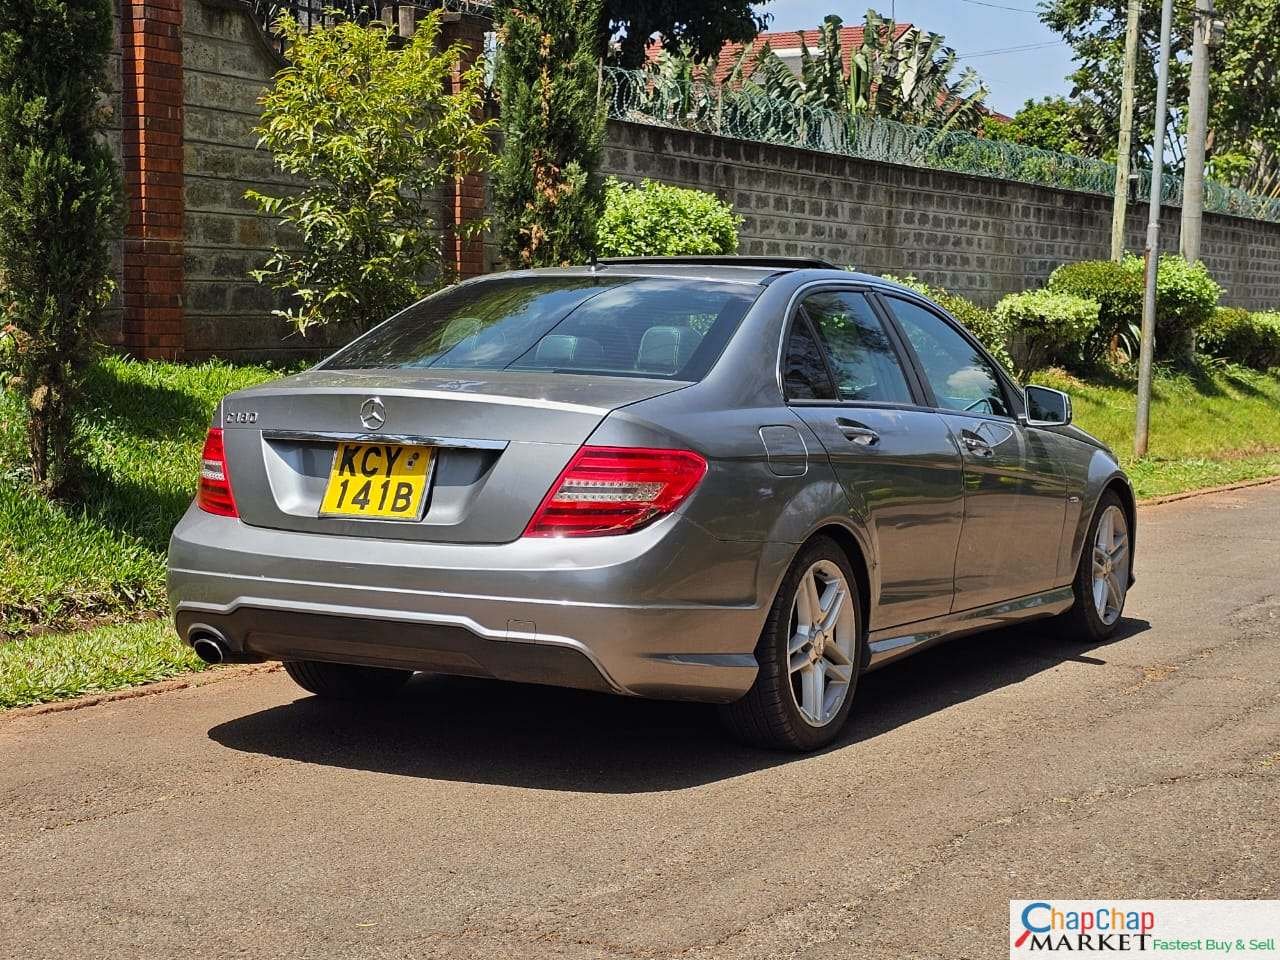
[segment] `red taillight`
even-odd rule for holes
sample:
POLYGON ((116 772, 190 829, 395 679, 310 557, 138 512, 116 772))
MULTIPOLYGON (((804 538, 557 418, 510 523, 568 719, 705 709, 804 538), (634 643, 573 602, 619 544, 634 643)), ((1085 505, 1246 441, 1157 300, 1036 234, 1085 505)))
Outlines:
POLYGON ((223 431, 219 428, 209 428, 202 454, 200 478, 196 502, 201 509, 212 514, 231 517, 238 516, 226 463, 223 440, 223 431))
POLYGON ((701 480, 707 469, 706 459, 694 452, 680 450, 583 446, 573 457, 538 508, 523 535, 543 537, 609 535, 630 532, 675 509, 687 498, 701 480))

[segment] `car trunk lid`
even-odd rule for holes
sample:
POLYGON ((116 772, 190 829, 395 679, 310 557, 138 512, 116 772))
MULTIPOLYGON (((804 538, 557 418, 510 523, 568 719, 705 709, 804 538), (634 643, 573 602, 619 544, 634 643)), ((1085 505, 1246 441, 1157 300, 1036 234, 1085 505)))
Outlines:
POLYGON ((570 458, 611 410, 684 387, 681 381, 521 372, 386 370, 316 370, 228 396, 220 410, 228 468, 241 521, 257 526, 336 535, 457 542, 506 542, 518 538, 544 495, 570 458), (432 446, 435 457, 421 519, 387 521, 318 515, 338 446, 345 442, 432 446))

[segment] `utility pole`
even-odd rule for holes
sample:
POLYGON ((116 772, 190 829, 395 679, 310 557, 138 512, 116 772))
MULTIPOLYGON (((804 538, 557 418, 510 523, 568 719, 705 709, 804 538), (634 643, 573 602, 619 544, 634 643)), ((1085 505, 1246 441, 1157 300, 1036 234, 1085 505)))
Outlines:
POLYGON ((1125 251, 1127 203, 1128 199, 1136 73, 1136 64, 1139 33, 1139 17, 1143 0, 1129 0, 1127 18, 1119 133, 1117 150, 1111 240, 1111 260, 1118 262, 1122 259, 1125 251))
POLYGON ((1153 360, 1156 301, 1156 285, 1159 256, 1159 227, 1166 121, 1172 11, 1172 0, 1162 0, 1160 51, 1156 107, 1152 145, 1152 170, 1145 254, 1145 285, 1142 318, 1136 422, 1134 449, 1136 457, 1145 457, 1148 449, 1149 419, 1153 360))
POLYGON ((1209 88, 1209 53, 1214 13, 1213 0, 1196 0, 1196 6, 1193 31, 1193 47, 1189 96, 1187 138, 1180 236, 1180 252, 1186 260, 1193 262, 1199 259, 1204 195, 1204 176, 1209 88))

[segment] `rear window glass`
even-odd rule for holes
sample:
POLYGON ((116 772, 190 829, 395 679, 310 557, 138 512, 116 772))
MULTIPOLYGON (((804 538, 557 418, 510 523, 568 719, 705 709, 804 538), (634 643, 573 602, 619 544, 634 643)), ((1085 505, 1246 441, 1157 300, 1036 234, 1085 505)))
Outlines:
POLYGON ((753 285, 693 280, 615 277, 529 277, 492 278, 454 287, 420 301, 331 356, 322 366, 339 369, 396 368, 455 368, 530 370, 698 380, 709 370, 761 289, 753 285))

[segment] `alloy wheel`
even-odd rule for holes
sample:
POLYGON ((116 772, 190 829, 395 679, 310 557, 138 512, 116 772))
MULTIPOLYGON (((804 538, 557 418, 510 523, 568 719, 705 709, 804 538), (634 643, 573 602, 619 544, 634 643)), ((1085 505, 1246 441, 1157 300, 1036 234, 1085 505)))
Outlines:
POLYGON ((849 584, 839 566, 828 560, 819 560, 810 566, 798 583, 792 606, 787 652, 792 693, 802 718, 812 726, 823 727, 839 714, 855 675, 856 621, 849 584))
POLYGON ((1129 539, 1126 517, 1119 506, 1109 505, 1099 519, 1093 547, 1093 578, 1092 591, 1096 611, 1104 625, 1109 626, 1118 620, 1123 609, 1129 578, 1129 539))

